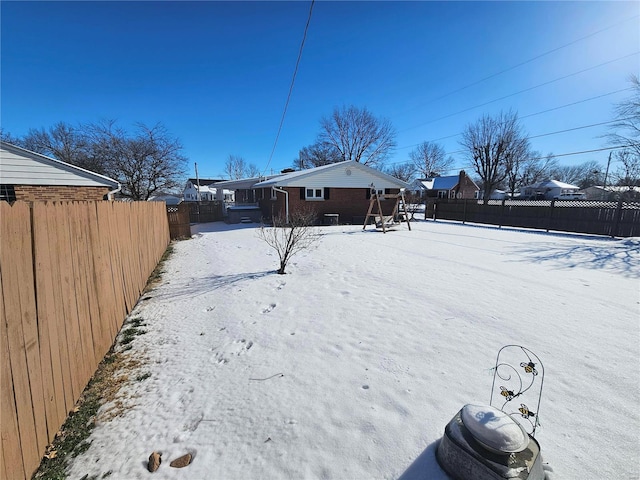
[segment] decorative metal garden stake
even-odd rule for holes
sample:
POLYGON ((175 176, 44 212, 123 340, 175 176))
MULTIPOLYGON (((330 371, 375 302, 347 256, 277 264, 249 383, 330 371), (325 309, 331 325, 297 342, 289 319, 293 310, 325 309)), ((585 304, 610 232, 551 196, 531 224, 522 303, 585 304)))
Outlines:
POLYGON ((497 354, 489 405, 465 405, 454 417, 445 428, 445 433, 438 446, 436 456, 441 467, 452 477, 459 480, 502 480, 507 479, 544 480, 545 476, 539 444, 535 437, 536 429, 540 426, 539 413, 544 377, 544 367, 538 356, 526 348, 519 345, 508 345, 501 348, 497 354))

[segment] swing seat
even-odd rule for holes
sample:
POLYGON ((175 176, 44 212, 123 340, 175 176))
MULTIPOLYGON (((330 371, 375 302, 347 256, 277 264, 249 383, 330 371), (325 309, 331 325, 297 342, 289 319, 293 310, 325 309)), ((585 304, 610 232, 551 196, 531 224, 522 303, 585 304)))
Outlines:
POLYGON ((391 227, 395 225, 394 221, 393 216, 376 216, 375 219, 376 223, 376 227, 379 228, 386 227, 391 227))

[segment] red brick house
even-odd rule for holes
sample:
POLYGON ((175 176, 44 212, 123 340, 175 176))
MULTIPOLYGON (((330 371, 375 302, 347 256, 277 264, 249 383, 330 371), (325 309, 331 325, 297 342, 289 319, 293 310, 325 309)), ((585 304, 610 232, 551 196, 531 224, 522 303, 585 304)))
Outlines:
POLYGON ((120 184, 112 179, 89 171, 19 147, 5 142, 0 142, 0 199, 11 202, 21 200, 29 202, 38 201, 89 201, 108 200, 112 199, 112 195, 120 190, 120 184))
MULTIPOLYGON (((272 218, 277 215, 285 215, 299 209, 312 209, 316 212, 318 221, 322 222, 325 215, 338 215, 338 222, 345 224, 362 224, 369 208, 372 187, 380 194, 393 194, 409 187, 406 182, 355 161, 345 161, 305 170, 291 172, 257 183, 252 188, 257 191, 258 202, 264 218, 272 218)), ((392 210, 395 204, 394 200, 385 200, 382 206, 383 210, 392 210)))
POLYGON ((423 198, 460 199, 474 199, 478 197, 479 188, 477 184, 470 178, 466 174, 464 170, 461 170, 458 175, 435 177, 416 180, 411 186, 411 190, 419 194, 423 198))

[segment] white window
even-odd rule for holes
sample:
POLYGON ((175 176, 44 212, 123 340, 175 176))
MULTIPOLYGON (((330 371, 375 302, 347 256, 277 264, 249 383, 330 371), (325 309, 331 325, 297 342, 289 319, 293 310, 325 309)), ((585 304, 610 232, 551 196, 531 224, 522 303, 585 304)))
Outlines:
POLYGON ((305 189, 306 193, 306 199, 309 200, 323 200, 324 198, 323 193, 323 189, 321 188, 307 188, 305 189))

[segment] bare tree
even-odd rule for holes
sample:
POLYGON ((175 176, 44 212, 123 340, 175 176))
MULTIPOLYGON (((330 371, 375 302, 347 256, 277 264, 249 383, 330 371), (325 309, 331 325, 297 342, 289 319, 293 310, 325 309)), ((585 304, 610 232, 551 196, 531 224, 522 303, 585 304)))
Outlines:
POLYGON ((279 265, 278 274, 284 274, 289 261, 292 257, 302 251, 312 249, 318 243, 322 236, 320 232, 313 226, 316 219, 316 213, 311 210, 297 210, 290 214, 288 219, 284 216, 280 215, 273 218, 271 227, 262 225, 257 233, 258 237, 265 242, 276 251, 279 258, 279 265))
POLYGON ((59 122, 48 129, 30 129, 26 135, 22 138, 22 144, 26 149, 49 156, 61 161, 102 174, 106 174, 105 165, 101 161, 90 154, 90 147, 86 132, 86 127, 80 125, 76 127, 64 122, 59 122))
POLYGON ((405 182, 410 182, 415 174, 415 168, 412 163, 406 162, 408 163, 395 163, 391 165, 384 169, 384 172, 388 174, 405 182))
POLYGON ((522 131, 516 114, 510 111, 493 117, 484 114, 476 123, 468 125, 462 134, 461 145, 466 149, 473 168, 481 180, 483 196, 485 202, 500 183, 505 180, 511 167, 516 159, 528 150, 528 139, 522 131))
POLYGON ((140 123, 136 125, 137 129, 135 135, 131 136, 124 129, 117 127, 114 121, 105 121, 88 127, 92 155, 100 161, 108 175, 118 180, 122 186, 122 195, 135 200, 148 200, 155 192, 177 188, 185 173, 186 158, 181 154, 182 146, 178 139, 173 138, 162 124, 156 124, 153 128, 140 123))
POLYGON ((239 179, 244 177, 244 171, 246 166, 246 162, 242 157, 235 155, 229 155, 226 161, 225 160, 224 173, 232 180, 239 179))
POLYGON ((617 104, 615 108, 615 121, 610 127, 611 133, 607 136, 611 144, 622 148, 614 153, 619 166, 614 173, 614 177, 619 184, 624 183, 632 187, 640 181, 640 78, 634 74, 630 78, 632 93, 630 97, 617 104))
POLYGON ((551 171, 558 166, 557 161, 553 153, 548 153, 545 157, 539 151, 533 151, 529 159, 526 160, 523 165, 518 186, 529 185, 542 181, 543 179, 551 177, 551 171))
POLYGON ((506 183, 508 190, 513 197, 516 190, 523 186, 530 185, 549 177, 552 168, 558 166, 552 153, 547 154, 547 156, 543 156, 539 151, 527 151, 522 154, 513 157, 507 172, 506 183))
POLYGON ((610 127, 611 133, 607 136, 611 144, 629 150, 631 156, 637 158, 640 163, 640 78, 636 75, 632 75, 629 79, 631 83, 632 95, 627 99, 617 104, 615 108, 615 121, 610 127))
POLYGON ((601 169, 601 165, 596 160, 591 160, 580 164, 572 165, 565 165, 557 166, 551 170, 550 175, 553 179, 566 183, 578 186, 580 188, 585 188, 597 184, 597 177, 601 169))
POLYGON ((303 147, 299 152, 298 158, 294 159, 294 169, 301 170, 343 161, 340 153, 333 145, 317 142, 309 146, 303 147))
POLYGON ((381 166, 396 145, 395 139, 396 133, 389 120, 381 118, 377 118, 365 108, 360 109, 354 106, 335 108, 331 117, 322 117, 321 122, 321 132, 318 139, 321 143, 334 147, 338 151, 342 161, 355 161, 374 167, 381 166))
POLYGON ((618 163, 618 167, 614 172, 613 176, 616 183, 621 186, 640 186, 640 163, 637 156, 633 152, 631 149, 622 149, 624 150, 619 150, 614 153, 615 159, 618 163))
POLYGON ((1 126, 0 129, 0 140, 7 143, 24 148, 24 146, 21 138, 15 136, 10 133, 11 132, 5 131, 1 126))
POLYGON ((245 177, 248 178, 259 177, 262 173, 258 166, 252 163, 250 163, 249 165, 248 163, 245 173, 245 177))
POLYGON ((75 127, 60 121, 48 129, 31 129, 17 144, 22 147, 118 180, 122 186, 121 195, 136 200, 146 200, 155 193, 162 190, 170 190, 179 186, 185 174, 186 158, 181 154, 182 146, 178 139, 172 137, 162 123, 150 128, 139 122, 133 134, 118 126, 114 120, 105 120, 92 124, 81 124, 75 127))
POLYGON ((247 163, 241 156, 233 155, 229 155, 225 163, 224 172, 231 180, 235 180, 245 178, 260 176, 260 171, 256 165, 247 163))
POLYGON ((443 147, 436 143, 428 142, 424 142, 419 145, 414 150, 409 153, 410 158, 421 178, 430 178, 443 175, 452 168, 454 161, 453 157, 447 156, 443 147))

